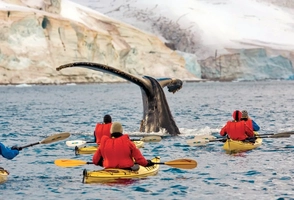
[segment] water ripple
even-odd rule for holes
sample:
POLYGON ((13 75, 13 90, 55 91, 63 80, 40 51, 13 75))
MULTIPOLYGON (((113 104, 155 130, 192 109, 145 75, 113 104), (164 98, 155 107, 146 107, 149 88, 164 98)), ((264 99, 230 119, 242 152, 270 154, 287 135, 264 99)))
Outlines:
MULTIPOLYGON (((182 89, 174 94, 166 93, 168 103, 181 133, 179 137, 170 137, 161 132, 163 139, 160 143, 145 143, 145 148, 141 149, 142 153, 148 158, 160 155, 162 163, 183 157, 196 160, 198 164, 196 169, 188 170, 180 169, 165 165, 160 166, 159 173, 155 176, 132 180, 121 180, 117 182, 104 184, 82 184, 82 169, 92 170, 98 168, 93 165, 87 165, 71 168, 60 168, 54 165, 54 160, 64 158, 91 161, 93 155, 85 155, 75 156, 73 148, 67 147, 64 141, 51 144, 41 144, 23 149, 15 159, 11 160, 1 159, 1 165, 11 172, 8 182, 0 185, 0 190, 5 191, 5 199, 65 199, 149 199, 256 199, 294 199, 293 168, 294 138, 264 139, 262 146, 250 152, 228 155, 222 149, 223 142, 211 142, 202 147, 191 147, 186 143, 186 139, 191 139, 198 135, 211 134, 217 136, 220 129, 231 116, 231 112, 235 109, 247 109, 250 115, 262 128, 260 133, 275 133, 293 130, 294 123, 291 118, 293 111, 294 82, 288 81, 279 82, 197 83, 185 83, 182 89), (230 98, 237 95, 241 98, 230 98)), ((103 84, 58 86, 0 87, 0 110, 1 142, 9 146, 16 145, 22 146, 40 141, 54 133, 67 131, 72 133, 70 140, 80 139, 85 140, 92 140, 95 124, 102 120, 103 115, 108 114, 113 115, 113 120, 122 122, 126 133, 133 137, 141 135, 138 131, 142 114, 142 102, 140 90, 136 85, 127 84, 103 84)))

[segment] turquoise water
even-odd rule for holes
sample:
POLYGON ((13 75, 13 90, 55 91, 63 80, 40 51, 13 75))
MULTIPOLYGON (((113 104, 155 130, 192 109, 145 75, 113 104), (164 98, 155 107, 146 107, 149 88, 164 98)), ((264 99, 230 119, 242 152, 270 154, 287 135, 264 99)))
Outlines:
MULTIPOLYGON (((54 165, 53 160, 63 158, 91 161, 91 155, 85 155, 75 156, 72 148, 66 146, 64 141, 51 144, 42 144, 23 149, 19 155, 11 161, 0 157, 1 166, 10 171, 9 180, 0 186, 1 193, 0 199, 54 199, 61 198, 65 200, 84 199, 258 199, 294 199, 293 168, 294 159, 293 152, 294 148, 293 138, 265 139, 262 146, 252 151, 235 155, 228 155, 222 149, 222 143, 214 142, 202 147, 189 147, 185 141, 192 138, 196 135, 211 134, 216 135, 225 122, 231 119, 231 114, 234 109, 247 109, 250 115, 261 127, 260 134, 280 132, 294 130, 293 121, 294 81, 269 81, 267 82, 246 82, 224 83, 209 82, 205 83, 184 83, 183 88, 175 94, 166 93, 171 111, 182 134, 178 137, 166 137, 159 143, 145 143, 145 148, 140 149, 147 159, 159 155, 163 162, 181 158, 188 158, 195 159, 198 163, 197 168, 190 170, 177 169, 164 165, 160 166, 160 172, 155 176, 123 183, 103 184, 82 184, 82 169, 101 169, 92 165, 87 165, 71 168, 60 168, 54 165)), ((123 123, 125 132, 133 136, 137 135, 142 114, 142 102, 140 89, 135 84, 118 84, 75 85, 59 86, 0 86, 0 111, 1 142, 8 146, 17 145, 22 146, 40 141, 50 135, 55 133, 67 131, 73 133, 67 140, 83 139, 91 140, 96 121, 102 121, 103 114, 111 114, 114 121, 119 121, 123 123)))

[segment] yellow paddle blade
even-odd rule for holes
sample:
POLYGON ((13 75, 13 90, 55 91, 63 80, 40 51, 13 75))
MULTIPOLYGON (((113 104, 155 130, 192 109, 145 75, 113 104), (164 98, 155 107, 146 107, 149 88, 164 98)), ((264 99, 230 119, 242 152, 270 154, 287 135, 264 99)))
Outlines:
POLYGON ((46 144, 50 143, 55 142, 66 139, 67 138, 71 135, 69 134, 71 133, 65 132, 61 133, 58 133, 50 136, 44 139, 39 143, 42 144, 46 144))
POLYGON ((176 168, 187 169, 192 169, 197 167, 197 162, 195 160, 189 159, 185 159, 185 158, 183 159, 178 159, 166 162, 163 164, 168 165, 176 168))
POLYGON ((73 167, 87 164, 89 163, 81 160, 77 160, 63 159, 58 159, 54 161, 54 164, 60 167, 73 167))

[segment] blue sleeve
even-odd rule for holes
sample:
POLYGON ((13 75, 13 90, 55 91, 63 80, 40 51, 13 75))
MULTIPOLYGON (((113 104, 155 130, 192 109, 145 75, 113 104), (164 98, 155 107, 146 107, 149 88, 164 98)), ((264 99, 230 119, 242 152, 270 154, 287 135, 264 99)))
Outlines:
POLYGON ((253 131, 259 131, 260 129, 260 128, 252 119, 253 131))
POLYGON ((1 142, 0 144, 0 154, 5 158, 10 160, 17 156, 19 153, 19 151, 17 150, 11 150, 11 148, 5 147, 1 142))

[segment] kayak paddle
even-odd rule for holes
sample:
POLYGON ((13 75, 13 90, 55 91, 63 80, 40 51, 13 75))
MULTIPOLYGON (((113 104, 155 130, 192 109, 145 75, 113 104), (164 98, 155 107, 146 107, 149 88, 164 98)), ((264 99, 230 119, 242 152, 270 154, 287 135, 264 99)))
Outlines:
POLYGON ((54 161, 54 164, 60 167, 72 167, 79 166, 87 164, 93 164, 93 162, 88 162, 81 160, 65 159, 58 159, 54 161))
MULTIPOLYGON (((197 139, 198 138, 194 139, 196 138, 189 140, 187 140, 188 145, 193 146, 203 146, 210 142, 226 142, 227 138, 211 139, 212 140, 206 139, 201 139, 203 138, 197 139)), ((277 134, 269 135, 263 134, 265 135, 256 135, 256 138, 288 138, 292 135, 285 133, 279 133, 277 134)))
POLYGON ((140 139, 131 139, 131 141, 136 141, 151 142, 160 142, 162 138, 159 136, 146 136, 140 139))
POLYGON ((46 138, 41 141, 27 145, 26 146, 18 147, 19 149, 20 150, 24 148, 30 147, 33 146, 40 144, 48 144, 54 142, 55 142, 66 139, 67 138, 70 136, 70 133, 66 132, 64 132, 60 133, 54 134, 46 138))
POLYGON ((170 166, 175 168, 188 169, 192 169, 197 167, 197 162, 195 160, 183 158, 184 159, 179 159, 165 162, 161 163, 153 163, 156 164, 161 164, 170 166))
POLYGON ((281 133, 273 134, 272 135, 268 134, 256 135, 256 138, 287 138, 291 136, 289 133, 285 132, 281 133))
POLYGON ((216 139, 216 137, 212 135, 208 134, 206 135, 197 135, 192 139, 190 139, 186 141, 189 145, 194 146, 203 146, 205 144, 207 143, 202 144, 204 143, 201 141, 206 140, 212 140, 216 139), (194 144, 198 144, 199 145, 194 145, 194 144))
MULTIPOLYGON (((159 142, 161 141, 161 137, 159 136, 147 136, 145 137, 144 137, 140 139, 131 139, 131 141, 136 141, 151 142, 159 142)), ((76 140, 72 141, 66 141, 66 145, 70 147, 80 146, 88 143, 96 143, 93 141, 89 141, 79 140, 76 140)))
MULTIPOLYGON (((175 168, 188 169, 192 169, 197 167, 197 163, 195 160, 189 159, 185 159, 178 159, 170 161, 165 162, 155 163, 153 164, 163 165, 167 165, 175 168)), ((54 164, 60 167, 72 167, 79 166, 87 164, 93 164, 93 162, 88 162, 80 160, 62 159, 58 159, 54 161, 54 164)))
POLYGON ((265 136, 268 135, 293 135, 294 133, 294 131, 285 131, 287 132, 282 132, 275 134, 274 133, 270 134, 261 134, 265 136))

